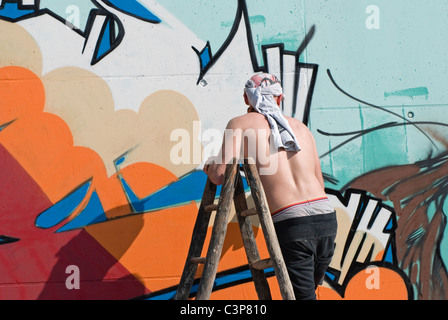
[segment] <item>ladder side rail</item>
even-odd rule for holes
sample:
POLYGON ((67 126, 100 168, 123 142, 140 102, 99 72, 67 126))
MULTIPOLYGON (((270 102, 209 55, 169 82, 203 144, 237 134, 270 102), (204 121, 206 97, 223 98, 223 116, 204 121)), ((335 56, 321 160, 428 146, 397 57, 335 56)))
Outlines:
POLYGON ((284 300, 294 300, 295 298, 291 282, 284 261, 270 212, 268 208, 263 188, 255 164, 250 163, 248 159, 244 159, 243 167, 248 184, 250 187, 252 196, 257 210, 259 214, 259 217, 269 254, 273 263, 274 269, 280 289, 281 295, 284 300))
POLYGON ((218 203, 218 207, 215 218, 210 241, 207 253, 206 260, 199 284, 196 299, 199 300, 208 300, 211 294, 218 267, 224 241, 227 230, 228 219, 230 214, 232 201, 234 194, 237 163, 235 157, 228 165, 227 163, 224 179, 224 183, 221 190, 221 194, 218 203))
POLYGON ((252 264, 260 261, 260 257, 256 242, 252 224, 249 217, 243 217, 240 213, 248 209, 246 196, 241 175, 240 176, 239 170, 236 177, 236 183, 234 199, 234 203, 237 217, 245 250, 255 287, 259 300, 272 300, 271 294, 264 270, 258 270, 253 268, 252 264))
POLYGON ((211 213, 205 210, 206 206, 214 202, 216 195, 217 186, 214 184, 207 178, 195 225, 193 231, 189 250, 183 271, 180 282, 175 295, 174 300, 185 300, 189 297, 196 273, 199 265, 191 260, 198 257, 201 255, 209 224, 211 213))

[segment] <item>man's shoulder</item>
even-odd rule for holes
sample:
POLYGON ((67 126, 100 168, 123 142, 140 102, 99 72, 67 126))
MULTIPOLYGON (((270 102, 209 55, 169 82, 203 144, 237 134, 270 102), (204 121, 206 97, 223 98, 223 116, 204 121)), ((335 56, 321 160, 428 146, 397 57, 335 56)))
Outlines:
POLYGON ((249 113, 238 116, 233 118, 229 121, 229 125, 233 126, 234 127, 242 127, 246 124, 250 123, 254 121, 263 121, 265 117, 262 115, 258 113, 252 112, 254 113, 249 113))
POLYGON ((306 127, 304 123, 301 121, 295 118, 289 117, 290 116, 285 116, 285 117, 288 121, 291 126, 303 127, 304 126, 306 127))

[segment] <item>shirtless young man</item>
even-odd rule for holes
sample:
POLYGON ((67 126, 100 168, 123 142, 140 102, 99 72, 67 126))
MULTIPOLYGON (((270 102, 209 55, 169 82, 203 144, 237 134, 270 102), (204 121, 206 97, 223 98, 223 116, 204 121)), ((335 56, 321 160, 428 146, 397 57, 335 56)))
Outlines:
POLYGON ((231 119, 226 128, 226 133, 219 156, 208 159, 203 169, 212 182, 218 185, 222 184, 226 165, 233 157, 239 158, 243 153, 245 158, 254 157, 258 169, 283 255, 294 290, 296 299, 316 299, 315 290, 318 284, 321 284, 334 252, 334 241, 337 229, 336 213, 325 193, 323 177, 314 139, 310 131, 302 122, 282 115, 279 107, 283 98, 282 90, 278 79, 272 75, 264 73, 252 76, 245 85, 244 100, 249 107, 247 114, 231 119))

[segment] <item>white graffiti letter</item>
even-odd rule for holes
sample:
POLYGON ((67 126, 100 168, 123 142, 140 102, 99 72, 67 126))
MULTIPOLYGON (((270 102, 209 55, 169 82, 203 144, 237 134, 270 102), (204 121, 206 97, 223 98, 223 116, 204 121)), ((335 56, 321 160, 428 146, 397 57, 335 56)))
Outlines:
POLYGON ((366 288, 370 290, 371 289, 380 289, 380 271, 378 267, 374 266, 370 266, 364 271, 367 273, 372 274, 366 278, 366 288))
POLYGON ((80 272, 79 268, 75 265, 70 265, 66 267, 65 273, 71 275, 67 277, 65 284, 67 289, 69 290, 76 289, 80 289, 80 272))
POLYGON ((365 22, 366 28, 370 30, 375 29, 380 29, 380 10, 378 6, 374 5, 368 5, 366 9, 365 14, 370 14, 367 18, 365 22))

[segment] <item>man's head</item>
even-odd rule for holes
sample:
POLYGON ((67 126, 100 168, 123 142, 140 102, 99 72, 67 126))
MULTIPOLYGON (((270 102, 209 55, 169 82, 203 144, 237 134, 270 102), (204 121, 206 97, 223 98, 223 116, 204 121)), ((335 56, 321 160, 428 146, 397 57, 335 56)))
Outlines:
POLYGON ((280 82, 276 76, 266 73, 260 73, 252 76, 246 83, 245 87, 248 88, 255 88, 261 86, 262 88, 278 83, 280 84, 280 82))
POLYGON ((279 95, 273 95, 274 99, 278 106, 280 106, 281 102, 284 98, 281 88, 281 84, 277 77, 274 75, 266 73, 261 73, 253 75, 246 83, 245 86, 244 99, 246 104, 250 106, 247 112, 253 111, 253 107, 249 101, 247 94, 247 89, 254 89, 258 87, 265 88, 277 84, 280 86, 280 90, 279 95))

